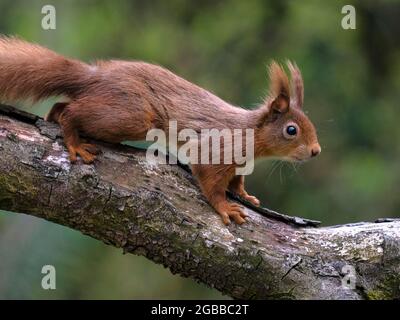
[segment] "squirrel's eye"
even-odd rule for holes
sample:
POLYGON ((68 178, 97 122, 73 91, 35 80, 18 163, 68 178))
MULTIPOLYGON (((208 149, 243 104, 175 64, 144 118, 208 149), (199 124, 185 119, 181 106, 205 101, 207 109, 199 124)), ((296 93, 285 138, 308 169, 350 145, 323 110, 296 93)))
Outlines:
POLYGON ((296 139, 300 132, 300 129, 296 123, 292 122, 291 122, 287 124, 283 128, 283 136, 287 139, 296 139))
POLYGON ((295 136, 297 133, 297 128, 295 126, 289 125, 286 129, 287 134, 291 136, 295 136))

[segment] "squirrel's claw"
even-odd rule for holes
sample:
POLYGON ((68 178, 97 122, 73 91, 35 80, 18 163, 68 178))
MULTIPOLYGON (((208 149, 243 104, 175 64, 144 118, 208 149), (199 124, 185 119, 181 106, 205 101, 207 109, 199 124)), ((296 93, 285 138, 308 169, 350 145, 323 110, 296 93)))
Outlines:
POLYGON ((231 218, 238 224, 242 224, 246 221, 245 219, 247 216, 240 205, 236 203, 229 203, 227 202, 222 205, 218 211, 218 212, 221 216, 223 223, 226 225, 230 224, 230 218, 231 218))
POLYGON ((93 163, 96 158, 95 154, 94 156, 95 151, 97 155, 99 149, 95 146, 90 144, 81 144, 76 147, 70 146, 68 148, 70 160, 71 163, 75 163, 77 160, 77 155, 79 155, 82 159, 85 164, 89 164, 93 163))
POLYGON ((255 196, 247 195, 246 195, 242 197, 244 198, 244 199, 249 202, 256 206, 260 206, 260 202, 255 196))

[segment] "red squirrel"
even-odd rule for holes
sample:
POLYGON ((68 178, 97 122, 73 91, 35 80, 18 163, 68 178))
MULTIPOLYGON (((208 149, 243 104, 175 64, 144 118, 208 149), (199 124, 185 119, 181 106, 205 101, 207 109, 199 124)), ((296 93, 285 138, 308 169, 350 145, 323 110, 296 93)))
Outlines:
MULTIPOLYGON (((34 102, 53 96, 66 96, 69 102, 55 104, 46 119, 60 124, 71 162, 76 162, 79 155, 86 164, 93 163, 98 150, 95 145, 81 142, 80 134, 99 140, 114 143, 125 141, 145 140, 147 132, 154 128, 168 130, 169 120, 177 120, 178 129, 189 128, 198 131, 203 128, 254 129, 254 157, 271 157, 291 161, 304 161, 319 154, 321 150, 315 128, 303 111, 303 81, 300 71, 296 65, 288 62, 291 77, 290 81, 282 66, 273 61, 269 67, 270 93, 261 105, 253 110, 248 110, 229 104, 208 91, 187 81, 162 67, 144 62, 130 61, 99 61, 89 64, 62 56, 44 47, 11 37, 0 37, 0 97, 7 102, 30 98, 34 102)), ((191 168, 206 198, 219 214, 225 224, 229 224, 231 219, 240 224, 244 223, 247 216, 240 205, 226 201, 226 191, 230 190, 255 205, 261 204, 257 198, 248 194, 244 187, 244 175, 235 175, 236 163, 230 164, 193 164, 191 168)))

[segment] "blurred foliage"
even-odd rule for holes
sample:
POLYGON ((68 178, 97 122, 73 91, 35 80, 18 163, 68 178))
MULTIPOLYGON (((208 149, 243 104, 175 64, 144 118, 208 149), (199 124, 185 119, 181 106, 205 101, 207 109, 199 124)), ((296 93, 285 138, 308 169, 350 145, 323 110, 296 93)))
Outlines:
MULTIPOLYGON (((302 70, 305 83, 305 107, 318 130, 323 152, 319 158, 299 167, 259 160, 254 175, 247 178, 247 189, 262 200, 263 204, 279 211, 322 220, 324 224, 343 223, 399 215, 400 199, 396 191, 400 181, 400 127, 398 123, 400 92, 400 42, 400 1, 319 1, 315 0, 295 1, 240 0, 224 1, 187 1, 181 0, 161 1, 115 1, 97 0, 45 1, 1 0, 0 5, 0 33, 14 34, 47 46, 61 53, 86 60, 113 58, 143 60, 163 65, 185 78, 206 88, 232 103, 252 108, 258 104, 267 91, 266 66, 271 59, 296 61, 302 70), (57 9, 57 29, 46 31, 41 28, 41 7, 52 3, 57 9), (357 14, 357 30, 341 29, 341 8, 346 4, 354 4, 357 14)), ((141 257, 123 256, 119 250, 111 248, 71 230, 32 218, 4 213, 0 215, 0 298, 221 298, 220 293, 176 276, 141 257), (41 266, 52 263, 57 268, 57 291, 45 291, 40 288, 41 266)), ((32 110, 43 115, 49 106, 49 101, 32 110)))

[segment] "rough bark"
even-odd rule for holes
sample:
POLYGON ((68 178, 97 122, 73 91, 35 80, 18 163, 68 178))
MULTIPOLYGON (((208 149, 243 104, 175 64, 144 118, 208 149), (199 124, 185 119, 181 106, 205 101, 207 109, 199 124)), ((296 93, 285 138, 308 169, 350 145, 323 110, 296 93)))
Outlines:
POLYGON ((328 227, 315 227, 316 222, 298 218, 283 216, 266 209, 257 210, 247 205, 245 209, 249 216, 248 222, 241 226, 232 224, 226 228, 201 194, 190 174, 178 166, 156 164, 147 162, 144 151, 129 147, 101 144, 102 154, 94 165, 70 164, 57 125, 47 123, 35 116, 19 112, 10 107, 0 106, 0 209, 32 215, 69 227, 111 245, 122 248, 126 252, 142 255, 169 268, 174 273, 193 278, 235 298, 252 299, 400 299, 400 221, 383 220, 378 223, 365 223, 328 227), (356 287, 344 286, 348 272, 354 269, 356 287))

